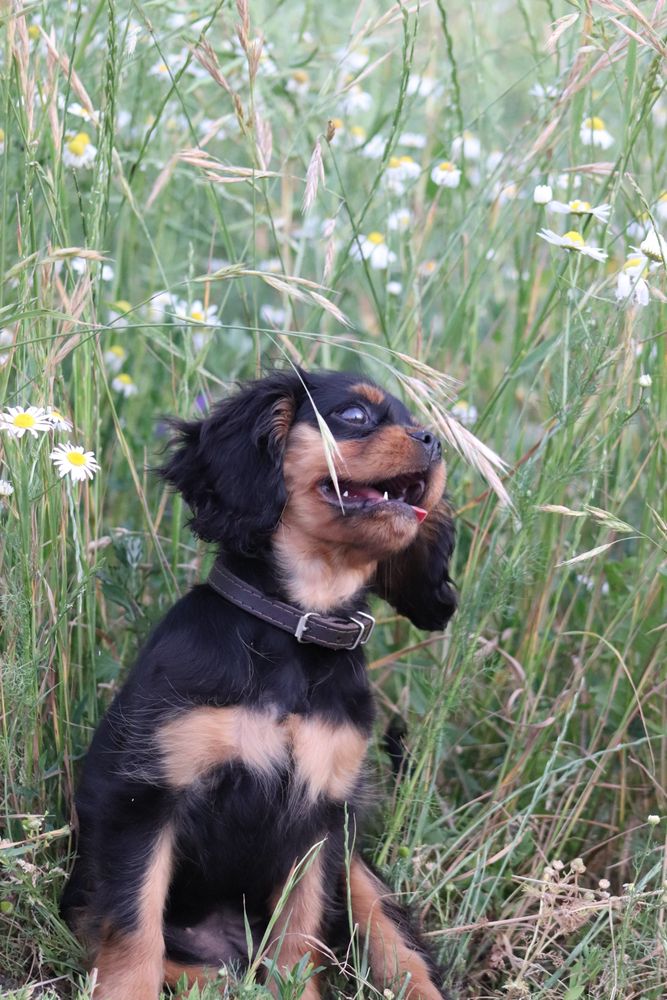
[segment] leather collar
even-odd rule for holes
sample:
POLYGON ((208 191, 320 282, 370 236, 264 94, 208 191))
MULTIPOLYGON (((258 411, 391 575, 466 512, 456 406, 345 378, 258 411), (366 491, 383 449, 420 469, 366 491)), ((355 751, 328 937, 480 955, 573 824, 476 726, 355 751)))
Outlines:
POLYGON ((267 596, 229 571, 222 561, 217 559, 206 581, 220 596, 258 618, 293 635, 301 643, 312 643, 331 649, 352 650, 368 642, 375 625, 375 619, 368 613, 357 611, 354 616, 342 617, 325 616, 315 612, 305 613, 297 607, 267 596))

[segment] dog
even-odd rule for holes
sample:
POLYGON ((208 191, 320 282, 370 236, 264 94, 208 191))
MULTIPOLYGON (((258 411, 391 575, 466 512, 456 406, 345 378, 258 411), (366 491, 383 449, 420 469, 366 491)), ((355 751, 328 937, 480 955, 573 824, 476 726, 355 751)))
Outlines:
MULTIPOLYGON (((360 374, 293 370, 246 383, 199 421, 170 420, 174 434, 159 475, 182 495, 191 510, 191 529, 219 553, 210 578, 182 597, 156 627, 98 729, 86 756, 76 800, 77 857, 61 904, 65 919, 86 944, 97 973, 96 999, 103 1000, 156 1000, 163 984, 206 982, 223 963, 248 963, 248 937, 283 974, 307 955, 322 966, 353 919, 367 951, 371 975, 378 986, 405 987, 409 1000, 441 1000, 440 972, 404 913, 391 900, 391 892, 346 840, 364 806, 364 760, 375 715, 363 647, 373 629, 366 598, 374 592, 423 630, 443 629, 456 608, 456 594, 448 572, 455 531, 445 496, 446 472, 439 441, 393 396, 360 374), (272 926, 268 924, 287 885, 291 890, 272 926)), ((310 977, 303 995, 306 1000, 321 996, 317 976, 310 977)))

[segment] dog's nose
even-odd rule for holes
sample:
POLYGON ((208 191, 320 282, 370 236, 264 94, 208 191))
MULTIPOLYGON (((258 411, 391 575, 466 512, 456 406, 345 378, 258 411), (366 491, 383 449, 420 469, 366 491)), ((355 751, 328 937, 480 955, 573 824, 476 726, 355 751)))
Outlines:
POLYGON ((433 461, 441 457, 442 448, 440 442, 431 431, 424 429, 417 429, 408 431, 409 436, 416 440, 420 441, 428 452, 429 460, 433 461))

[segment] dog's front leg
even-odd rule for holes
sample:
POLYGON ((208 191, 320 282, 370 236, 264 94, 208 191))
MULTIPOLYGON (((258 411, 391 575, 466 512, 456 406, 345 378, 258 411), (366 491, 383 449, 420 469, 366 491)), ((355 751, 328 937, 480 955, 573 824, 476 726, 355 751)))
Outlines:
POLYGON ((349 882, 352 916, 367 944, 371 973, 377 985, 397 986, 397 993, 409 973, 410 977, 405 995, 410 1000, 443 1000, 444 995, 434 984, 435 968, 409 928, 404 923, 400 909, 391 906, 391 891, 369 869, 359 858, 354 857, 350 865, 349 882))
POLYGON ((133 831, 130 839, 126 831, 123 843, 114 842, 111 834, 106 861, 107 869, 101 890, 102 898, 95 901, 102 918, 102 939, 93 964, 97 972, 97 983, 94 993, 95 1000, 157 1000, 163 981, 165 952, 163 932, 163 913, 171 876, 173 853, 173 835, 169 826, 159 830, 133 831))
MULTIPOLYGON (((324 910, 324 895, 323 866, 320 852, 311 861, 290 893, 274 925, 271 944, 269 948, 269 956, 274 958, 281 974, 291 971, 306 953, 310 953, 311 961, 318 965, 320 939, 324 910)), ((301 1000, 319 1000, 320 992, 316 977, 310 977, 301 1000)), ((267 984, 275 996, 279 995, 276 982, 267 984)), ((275 909, 282 894, 277 892, 271 902, 275 909)))

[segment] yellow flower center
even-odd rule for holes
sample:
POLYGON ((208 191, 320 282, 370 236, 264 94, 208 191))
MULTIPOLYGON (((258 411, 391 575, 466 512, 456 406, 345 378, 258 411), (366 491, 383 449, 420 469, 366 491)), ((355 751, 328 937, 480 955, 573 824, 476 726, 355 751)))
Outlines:
POLYGON ((201 311, 197 310, 193 310, 190 315, 192 319, 198 322, 201 322, 205 320, 205 316, 201 311))
POLYGON ((157 72, 162 73, 167 73, 168 71, 168 66, 165 62, 161 62, 157 67, 157 72))
POLYGON ((13 426, 20 428, 27 429, 31 428, 36 424, 36 420, 34 416, 28 413, 19 413, 14 416, 13 421, 13 426))
POLYGON ((301 84, 309 82, 309 77, 308 73, 303 70, 296 70, 292 73, 292 77, 296 82, 301 84))
POLYGON ((589 129, 595 131, 601 131, 605 129, 605 125, 603 120, 598 117, 587 118, 584 122, 584 128, 589 129))
POLYGON ((629 257, 623 266, 623 268, 627 270, 636 268, 641 267, 644 263, 644 259, 638 256, 629 257))
POLYGON ((110 353, 121 359, 125 358, 125 350, 119 345, 112 345, 109 349, 109 353, 110 353))
POLYGON ((578 246, 584 246, 584 240, 580 233, 576 231, 570 231, 564 234, 563 239, 575 244, 578 246))
MULTIPOLYGON (((659 203, 667 203, 667 190, 660 195, 659 200, 658 198, 659 203)), ((4 132, 2 137, 3 139, 4 137, 4 132)))
POLYGON ((125 373, 121 373, 123 374, 118 375, 118 381, 124 385, 132 385, 133 383, 131 376, 125 373))
MULTIPOLYGON (((332 118, 331 121, 332 126, 337 130, 343 129, 343 123, 342 119, 338 118, 332 118)), ((355 128, 359 130, 363 133, 364 130, 357 126, 355 128)), ((355 129, 354 127, 350 130, 354 133, 355 129)))
POLYGON ((577 200, 571 201, 569 205, 571 211, 575 213, 589 213, 591 210, 591 206, 589 202, 577 200))
POLYGON ((67 142, 67 146, 71 153, 76 156, 82 156, 91 141, 89 136, 85 132, 80 132, 67 142))
POLYGON ((367 237, 368 242, 377 245, 384 243, 384 237, 382 233, 374 231, 369 233, 367 237))
POLYGON ((131 312, 132 306, 130 302, 126 300, 117 300, 113 305, 116 310, 120 312, 124 313, 131 312))
POLYGON ((436 268, 436 260, 426 260, 421 266, 421 270, 423 274, 430 274, 434 272, 436 268))
POLYGON ((409 155, 402 155, 399 159, 399 164, 410 164, 414 163, 414 162, 413 158, 409 155))
POLYGON ((5 138, 5 134, 4 130, 0 128, 0 143, 4 142, 5 138))
POLYGON ((35 24, 29 25, 28 32, 29 37, 32 41, 36 41, 40 37, 40 33, 39 26, 35 24))
POLYGON ((74 466, 81 466, 85 465, 85 457, 83 453, 79 452, 71 451, 73 452, 68 452, 66 457, 69 463, 74 466))
POLYGON ((391 156, 388 164, 389 168, 395 169, 401 166, 401 159, 395 156, 391 156))
MULTIPOLYGON (((351 127, 350 131, 353 136, 361 139, 365 138, 366 134, 365 129, 361 126, 356 125, 351 127)), ((335 123, 339 120, 334 120, 335 123)), ((336 125, 337 129, 340 126, 336 125)))
POLYGON ((452 162, 448 161, 444 161, 439 164, 439 170, 446 172, 453 172, 456 168, 452 162))

